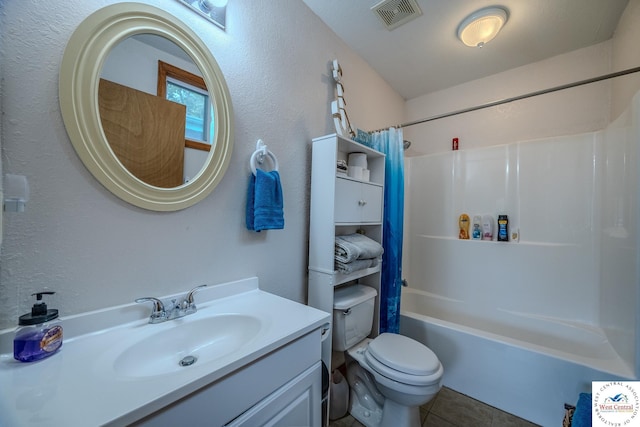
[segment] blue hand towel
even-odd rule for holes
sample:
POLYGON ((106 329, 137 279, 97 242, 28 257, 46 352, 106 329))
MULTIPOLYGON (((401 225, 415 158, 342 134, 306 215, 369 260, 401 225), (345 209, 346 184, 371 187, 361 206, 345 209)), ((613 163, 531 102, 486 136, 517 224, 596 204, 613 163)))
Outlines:
POLYGON ((246 225, 249 230, 259 231, 269 229, 284 229, 283 196, 279 173, 276 171, 267 172, 257 169, 255 176, 251 174, 247 195, 246 218, 246 225))

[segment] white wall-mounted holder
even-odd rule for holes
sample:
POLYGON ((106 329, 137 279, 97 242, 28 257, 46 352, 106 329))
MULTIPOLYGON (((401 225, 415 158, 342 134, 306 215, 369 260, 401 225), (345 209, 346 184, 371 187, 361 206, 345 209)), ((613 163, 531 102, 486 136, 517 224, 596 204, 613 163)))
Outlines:
POLYGON ((256 144, 256 150, 252 155, 250 159, 250 167, 253 174, 255 177, 256 173, 257 164, 262 165, 266 157, 269 157, 272 162, 273 166, 273 170, 278 171, 278 167, 279 168, 277 159, 273 153, 269 151, 267 145, 259 138, 256 144))
POLYGON ((29 185, 26 177, 21 175, 6 174, 4 178, 3 210, 7 212, 24 212, 26 204, 29 200, 29 185))
POLYGON ((337 135, 349 138, 354 138, 356 135, 351 126, 346 110, 346 103, 344 99, 344 88, 341 81, 342 77, 342 69, 337 59, 332 61, 332 75, 336 85, 336 99, 331 102, 331 112, 337 135))

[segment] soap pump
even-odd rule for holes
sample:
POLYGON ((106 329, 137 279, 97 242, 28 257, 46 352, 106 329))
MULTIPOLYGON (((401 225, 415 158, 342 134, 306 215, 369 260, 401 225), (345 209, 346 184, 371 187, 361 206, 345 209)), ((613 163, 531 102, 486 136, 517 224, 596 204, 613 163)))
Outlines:
POLYGON ((44 291, 32 294, 36 299, 31 311, 19 317, 19 325, 14 340, 14 358, 19 361, 24 362, 31 362, 43 359, 54 354, 62 346, 63 338, 63 331, 58 318, 58 310, 54 309, 48 309, 46 304, 42 299, 42 295, 51 295, 55 293, 51 291, 44 291))

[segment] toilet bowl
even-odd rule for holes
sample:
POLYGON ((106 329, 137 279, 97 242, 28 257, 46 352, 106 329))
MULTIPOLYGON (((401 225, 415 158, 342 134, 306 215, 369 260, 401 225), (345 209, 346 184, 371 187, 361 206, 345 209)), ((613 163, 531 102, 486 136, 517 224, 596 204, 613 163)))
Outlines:
POLYGON ((374 303, 376 293, 375 289, 361 285, 353 285, 347 288, 336 290, 334 298, 334 350, 347 352, 347 378, 351 388, 349 413, 367 427, 420 427, 419 407, 432 399, 440 389, 443 369, 437 357, 429 348, 414 340, 398 334, 384 333, 373 339, 366 337, 371 333, 374 303))

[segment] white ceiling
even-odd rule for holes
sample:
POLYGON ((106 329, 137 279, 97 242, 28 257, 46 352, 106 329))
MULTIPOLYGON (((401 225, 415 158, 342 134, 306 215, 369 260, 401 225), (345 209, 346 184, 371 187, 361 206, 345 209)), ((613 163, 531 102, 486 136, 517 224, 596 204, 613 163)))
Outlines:
POLYGON ((490 75, 604 41, 610 39, 629 0, 500 0, 498 4, 493 0, 416 0, 423 15, 391 31, 387 30, 370 8, 381 0, 303 0, 348 46, 362 57, 405 99, 409 99, 490 75), (508 10, 509 18, 504 28, 495 39, 482 48, 471 48, 464 45, 457 39, 457 26, 468 15, 482 7, 501 5, 508 10))

